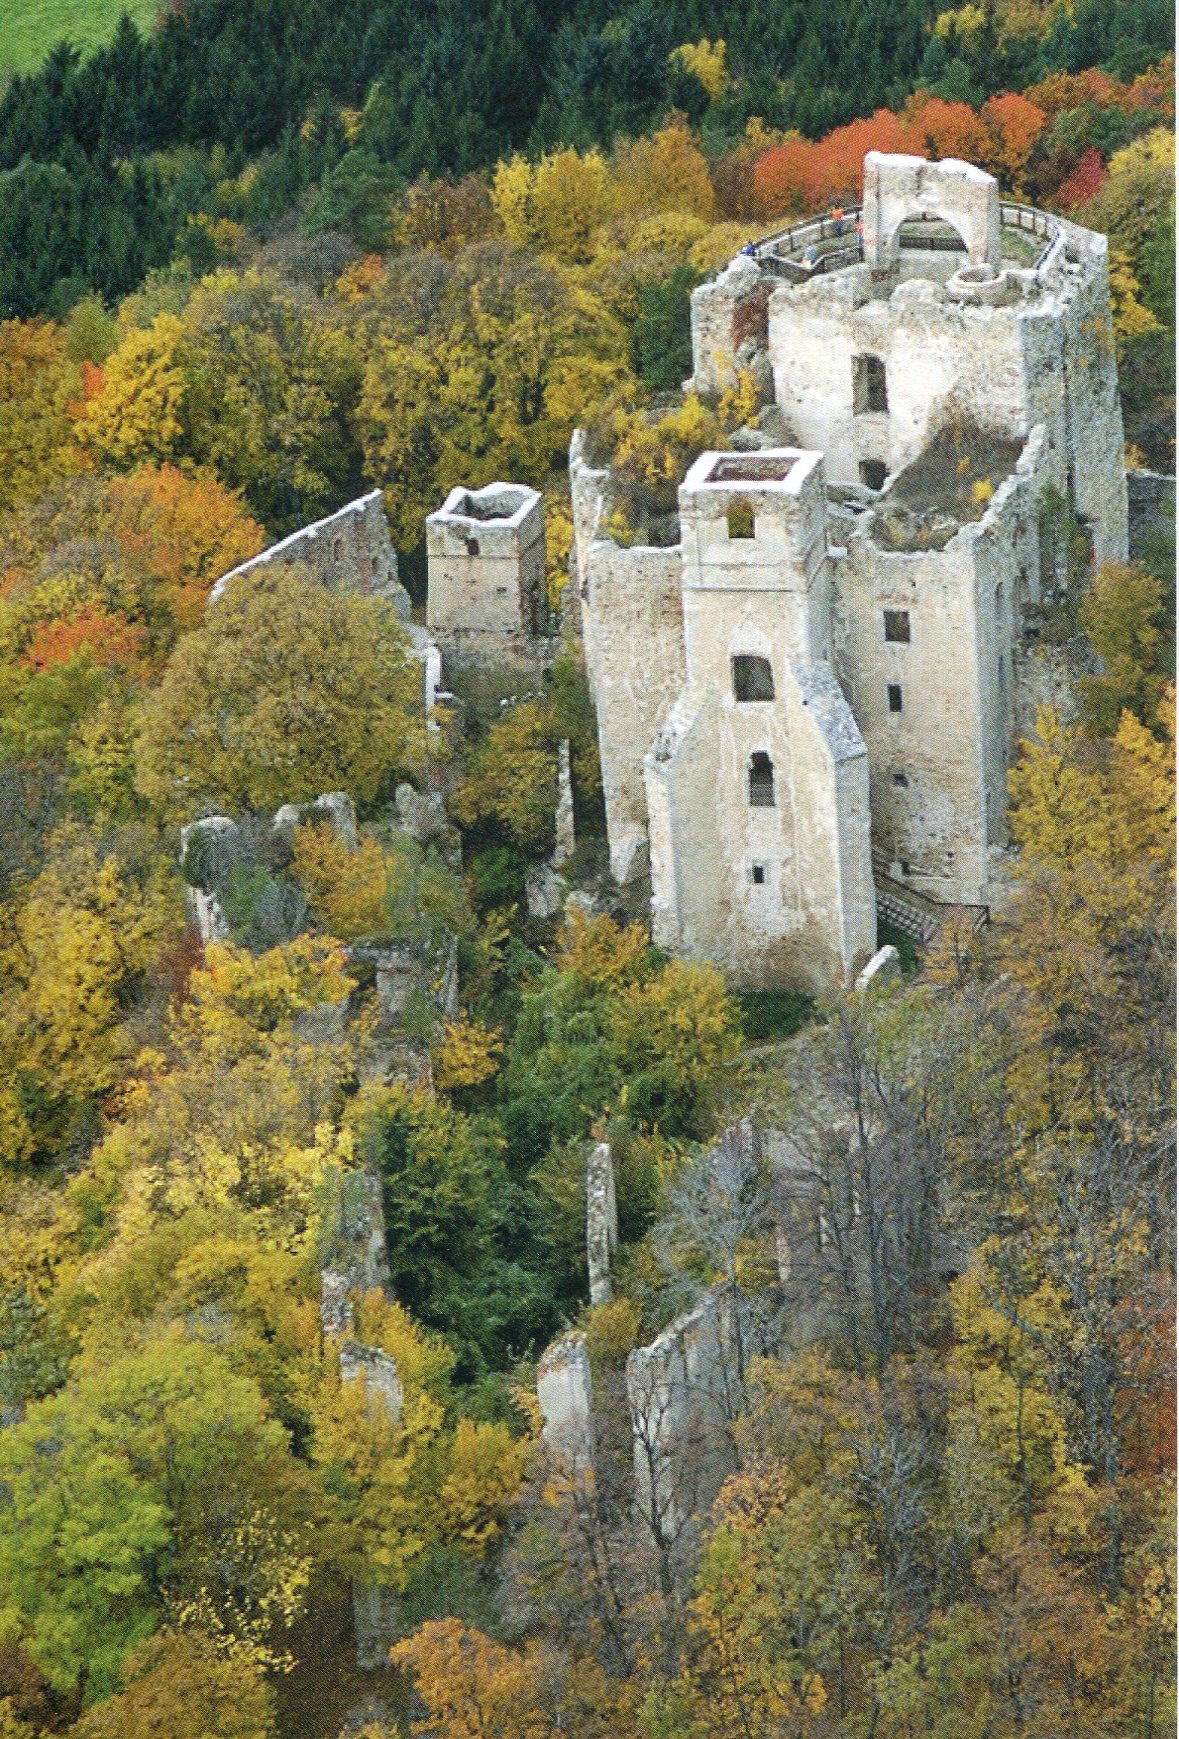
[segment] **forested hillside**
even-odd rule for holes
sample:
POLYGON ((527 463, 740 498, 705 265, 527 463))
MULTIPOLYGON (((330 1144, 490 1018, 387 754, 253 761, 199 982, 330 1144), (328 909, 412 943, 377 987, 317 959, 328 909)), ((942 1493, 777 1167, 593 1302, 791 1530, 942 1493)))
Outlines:
POLYGON ((380 487, 403 578, 421 601, 423 520, 455 486, 510 479, 545 490, 548 603, 559 620, 572 538, 565 455, 576 425, 618 465, 621 540, 627 499, 667 502, 695 453, 728 443, 753 410, 752 386, 684 399, 690 289, 781 219, 855 199, 866 149, 970 158, 1016 196, 1106 232, 1130 461, 1173 470, 1174 164, 1171 17, 1151 0, 1021 0, 942 13, 920 4, 402 6, 349 0, 186 0, 84 59, 62 46, 0 98, 0 1737, 12 1739, 337 1739, 344 1720, 372 1739, 1161 1739, 1174 1729, 1174 549, 1157 536, 1136 563, 1089 572, 1077 526, 1063 526, 1067 584, 1037 627, 1081 671, 1068 720, 1043 709, 1011 775, 1011 900, 997 923, 905 951, 906 979, 865 996, 730 995, 714 969, 665 959, 605 895, 596 723, 574 634, 536 692, 478 684, 427 725, 406 628, 381 598, 326 591, 301 567, 243 577, 207 609, 212 583, 281 535, 380 487), (625 1360, 709 1295, 751 1326, 722 1426, 726 1477, 715 1503, 636 1501, 625 1360), (596 1408, 594 1463, 540 1436, 536 1362, 567 1328, 583 1331, 596 1408), (612 1147, 620 1232, 610 1302, 587 1305, 586 1158, 600 1140, 612 1147), (569 745, 581 908, 546 919, 526 897, 552 856, 563 743, 569 745), (803 1165, 811 1195, 787 1203, 763 1148, 717 1141, 746 1116, 803 1165), (354 1634, 376 1616, 398 1638, 392 1665, 357 1671, 354 1634))

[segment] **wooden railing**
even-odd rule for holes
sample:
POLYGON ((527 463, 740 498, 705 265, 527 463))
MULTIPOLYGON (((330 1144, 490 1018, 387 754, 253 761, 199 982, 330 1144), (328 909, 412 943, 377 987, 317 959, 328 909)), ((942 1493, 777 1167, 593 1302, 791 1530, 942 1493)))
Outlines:
MULTIPOLYGON (((862 212, 861 206, 850 206, 838 220, 831 212, 804 219, 752 243, 753 255, 767 272, 788 282, 799 283, 859 262, 863 257, 863 248, 855 236, 855 225, 862 212), (805 257, 807 249, 813 247, 817 256, 810 262, 805 257)), ((1000 203, 1001 227, 1043 238, 1044 245, 1032 263, 1031 270, 1041 269, 1055 249, 1065 247, 1065 235, 1056 218, 1042 210, 1007 200, 1000 203)), ((902 248, 926 251, 961 251, 963 245, 957 234, 927 233, 900 233, 899 244, 902 248)), ((933 213, 919 221, 942 223, 933 213)))

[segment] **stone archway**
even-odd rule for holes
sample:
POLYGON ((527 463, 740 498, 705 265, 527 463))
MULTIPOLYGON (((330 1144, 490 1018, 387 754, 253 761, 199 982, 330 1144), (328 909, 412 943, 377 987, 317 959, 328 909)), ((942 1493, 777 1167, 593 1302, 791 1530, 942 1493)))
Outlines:
POLYGON ((904 222, 924 216, 952 227, 962 240, 970 266, 999 265, 1001 250, 998 184, 994 177, 973 165, 952 158, 935 163, 916 156, 870 152, 865 156, 863 205, 864 259, 879 268, 895 265, 899 255, 899 233, 904 222))

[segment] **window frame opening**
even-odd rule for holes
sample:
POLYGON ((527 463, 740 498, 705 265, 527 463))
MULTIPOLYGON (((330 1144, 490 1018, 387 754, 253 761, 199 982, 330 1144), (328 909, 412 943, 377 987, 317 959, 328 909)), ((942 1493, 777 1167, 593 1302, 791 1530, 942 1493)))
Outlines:
POLYGON ((766 750, 752 751, 747 766, 747 792, 749 808, 776 808, 775 768, 772 759, 766 750))
POLYGON ((883 487, 888 475, 888 467, 885 461, 866 459, 859 462, 859 470, 861 485, 877 494, 883 487))
POLYGON ((898 715, 904 712, 903 684, 898 683, 888 683, 886 687, 888 708, 889 714, 898 715))
POLYGON ((772 701, 776 698, 772 666, 769 658, 759 654, 745 653, 733 653, 730 660, 733 697, 738 704, 749 704, 772 701))
POLYGON ((726 527, 729 541, 753 541, 756 534, 756 518, 754 504, 746 496, 739 496, 728 503, 726 509, 726 527))
POLYGON ((885 644, 911 645, 911 620, 910 611, 906 608, 882 608, 885 644))
POLYGON ((853 414, 888 414, 887 372, 884 359, 871 353, 862 353, 852 357, 853 371, 852 390, 853 414))

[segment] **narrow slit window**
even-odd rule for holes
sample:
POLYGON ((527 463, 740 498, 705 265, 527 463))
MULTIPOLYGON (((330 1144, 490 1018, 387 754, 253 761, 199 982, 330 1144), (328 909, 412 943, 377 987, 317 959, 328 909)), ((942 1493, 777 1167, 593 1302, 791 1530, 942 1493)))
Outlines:
POLYGON ((739 702, 773 701, 775 694, 771 665, 768 659, 757 655, 742 654, 732 656, 733 691, 735 699, 739 702))
POLYGON ((873 355, 863 355, 853 358, 853 409, 855 414, 888 412, 885 364, 882 359, 873 355))
POLYGON ((883 613, 885 642, 896 644, 909 644, 911 639, 909 611, 904 609, 885 609, 883 613))
POLYGON ((732 502, 727 509, 727 528, 729 540, 752 540, 755 535, 754 510, 752 504, 748 499, 741 497, 732 502))
POLYGON ((765 751, 755 751, 751 757, 748 772, 749 805, 753 807, 775 807, 774 768, 770 757, 765 751))
POLYGON ((753 885, 758 886, 764 885, 766 881, 766 869, 764 864, 756 863, 750 865, 750 880, 753 885))
POLYGON ((903 693, 901 684, 887 684, 888 709, 890 713, 897 714, 903 712, 903 693))

